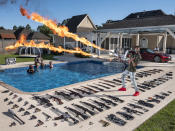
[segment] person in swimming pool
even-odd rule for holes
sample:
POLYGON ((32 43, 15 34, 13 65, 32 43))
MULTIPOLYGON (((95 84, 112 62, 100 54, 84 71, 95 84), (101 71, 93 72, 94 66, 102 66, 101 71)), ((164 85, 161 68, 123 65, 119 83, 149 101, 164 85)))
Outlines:
POLYGON ((52 69, 53 68, 53 64, 51 60, 49 63, 49 68, 52 69))
POLYGON ((38 72, 39 70, 38 71, 39 65, 38 63, 35 63, 34 70, 38 72))
POLYGON ((45 68, 45 65, 42 59, 41 61, 40 68, 43 69, 45 68))
POLYGON ((34 73, 35 71, 32 65, 29 65, 29 69, 26 71, 29 73, 34 73))

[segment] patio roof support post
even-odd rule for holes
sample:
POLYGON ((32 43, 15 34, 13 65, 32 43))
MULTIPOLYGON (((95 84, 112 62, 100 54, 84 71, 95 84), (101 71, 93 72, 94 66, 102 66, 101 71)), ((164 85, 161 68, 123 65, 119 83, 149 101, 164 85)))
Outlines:
POLYGON ((35 56, 35 47, 33 47, 33 52, 35 56))
POLYGON ((110 50, 111 40, 111 36, 109 36, 109 53, 110 55, 110 50))
POLYGON ((119 48, 120 38, 119 40, 120 36, 120 32, 117 37, 117 50, 119 50, 120 46, 119 48))
MULTIPOLYGON (((100 33, 97 33, 97 43, 100 48, 101 48, 101 42, 100 37, 100 33)), ((100 49, 98 49, 98 56, 100 56, 100 49)))
POLYGON ((104 42, 104 47, 102 48, 106 49, 106 39, 102 42, 104 42))
POLYGON ((78 45, 78 41, 76 41, 76 44, 75 46, 77 49, 78 45))
POLYGON ((112 42, 113 46, 113 50, 116 50, 114 49, 115 43, 115 39, 116 41, 115 35, 113 38, 113 44, 112 42))
MULTIPOLYGON (((93 33, 91 33, 91 43, 95 44, 93 42, 93 33)), ((92 50, 93 48, 91 44, 91 46, 91 53, 92 55, 92 50)))
MULTIPOLYGON (((65 48, 66 40, 64 36, 64 45, 63 46, 65 50, 65 48)), ((65 55, 65 52, 64 53, 65 55)))
POLYGON ((163 38, 164 34, 161 33, 161 34, 157 36, 157 47, 161 48, 159 46, 163 38))
POLYGON ((157 42, 156 47, 158 47, 159 43, 159 34, 157 37, 157 42))
POLYGON ((163 48, 163 53, 166 53, 166 49, 167 39, 167 31, 164 35, 163 48))
POLYGON ((140 36, 141 35, 137 34, 136 42, 136 46, 139 46, 140 44, 139 45, 140 41, 140 36))
POLYGON ((30 54, 31 56, 31 51, 32 47, 30 47, 30 54))
POLYGON ((121 32, 120 37, 120 42, 119 49, 120 55, 122 52, 122 45, 123 41, 122 43, 123 34, 121 32))
MULTIPOLYGON (((96 35, 95 39, 96 37, 96 43, 95 43, 97 47, 98 45, 98 33, 97 31, 95 35, 96 35)), ((97 55, 98 53, 98 52, 96 48, 94 48, 94 51, 97 55)))
POLYGON ((53 44, 55 44, 55 35, 53 34, 52 36, 53 44))
POLYGON ((2 38, 2 44, 3 54, 5 50, 4 45, 4 38, 2 38))

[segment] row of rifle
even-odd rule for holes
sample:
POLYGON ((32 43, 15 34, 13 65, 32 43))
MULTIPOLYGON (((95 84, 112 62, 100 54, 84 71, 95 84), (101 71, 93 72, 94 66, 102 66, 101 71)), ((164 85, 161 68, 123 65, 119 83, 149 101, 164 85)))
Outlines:
MULTIPOLYGON (((149 70, 136 73, 136 79, 138 80, 140 78, 150 76, 150 75, 162 72, 164 70, 158 69, 152 69, 154 70, 149 70)), ((122 85, 122 81, 118 79, 108 80, 102 79, 98 79, 104 82, 100 82, 98 83, 102 83, 106 85, 107 83, 109 87, 114 87, 122 85)), ((128 81, 130 81, 130 79, 126 79, 128 81)), ((129 76, 127 77, 129 78, 129 76)))
MULTIPOLYGON (((101 80, 97 83, 89 84, 86 86, 81 86, 81 88, 67 89, 65 90, 67 91, 55 91, 55 95, 57 96, 51 96, 49 97, 55 101, 57 101, 58 104, 63 104, 63 103, 60 98, 56 97, 58 96, 60 96, 64 99, 69 101, 74 99, 75 97, 82 98, 88 95, 93 95, 91 94, 97 93, 103 91, 107 90, 105 89, 110 89, 120 85, 122 84, 122 81, 118 79, 108 80, 102 79, 98 79, 101 80)), ((152 70, 144 71, 137 73, 136 72, 136 76, 140 77, 143 76, 147 76, 153 74, 162 72, 163 70, 158 69, 154 69, 152 70)), ((142 92, 143 91, 145 90, 143 89, 149 89, 148 84, 144 83, 142 84, 144 85, 138 85, 138 86, 142 92)), ((48 105, 51 106, 51 104, 48 105)), ((152 83, 154 82, 149 82, 152 83)))
POLYGON ((124 111, 119 111, 115 113, 118 115, 112 114, 108 115, 106 118, 107 120, 120 126, 124 126, 127 122, 127 120, 132 120, 136 117, 133 115, 142 115, 147 112, 152 108, 157 104, 161 102, 161 100, 163 100, 173 92, 169 91, 166 91, 168 92, 162 92, 158 94, 156 94, 152 97, 149 97, 145 100, 134 100, 134 103, 128 103, 126 107, 125 105, 122 109, 124 111), (119 115, 120 117, 116 116, 119 115), (121 117, 123 118, 120 118, 121 117))
POLYGON ((171 78, 172 80, 173 73, 171 72, 169 72, 165 74, 158 78, 152 80, 146 81, 145 81, 142 83, 138 84, 138 87, 140 91, 145 92, 145 90, 151 90, 149 89, 154 88, 170 80, 171 78))
POLYGON ((89 98, 88 102, 80 101, 80 103, 78 104, 73 103, 72 106, 74 107, 70 107, 66 106, 64 108, 69 112, 61 112, 59 109, 52 107, 51 110, 60 116, 54 118, 54 120, 63 120, 71 122, 72 124, 76 124, 81 120, 85 120, 89 118, 94 115, 104 111, 105 110, 107 110, 111 108, 111 106, 116 106, 119 104, 117 103, 122 103, 125 101, 117 97, 108 95, 103 96, 105 97, 98 97, 98 100, 90 99, 89 98), (70 113, 75 117, 73 117, 68 113, 70 113), (78 118, 80 119, 77 119, 78 118))
POLYGON ((63 99, 71 101, 69 100, 72 100, 77 97, 80 98, 82 98, 88 95, 93 95, 91 94, 97 93, 101 91, 105 91, 105 89, 111 89, 107 86, 101 85, 99 84, 94 85, 82 86, 82 88, 66 89, 65 90, 67 91, 55 91, 55 95, 57 96, 61 96, 63 99), (99 87, 100 86, 102 87, 99 87))
POLYGON ((158 69, 151 69, 153 70, 149 70, 136 73, 136 77, 140 77, 141 78, 151 76, 153 74, 159 73, 163 71, 164 70, 158 69))
MULTIPOLYGON (((29 120, 35 120, 37 119, 37 115, 36 117, 35 113, 41 112, 41 109, 37 108, 35 105, 31 104, 30 105, 28 101, 24 101, 24 99, 23 98, 18 96, 18 95, 13 93, 8 90, 5 91, 2 93, 9 93, 9 94, 13 100, 13 102, 16 98, 17 102, 18 103, 12 102, 9 98, 5 98, 4 101, 5 102, 7 102, 7 105, 13 105, 11 109, 8 110, 8 114, 11 115, 12 119, 13 117, 15 121, 10 124, 9 127, 15 126, 17 125, 16 122, 17 122, 21 125, 25 124, 25 122, 21 119, 19 115, 18 115, 12 110, 16 110, 19 114, 20 113, 22 117, 26 116, 25 117, 29 116, 29 120), (17 104, 20 103, 23 102, 23 104, 21 107, 17 104), (31 114, 30 110, 34 110, 33 114, 31 114)), ((48 105, 49 101, 47 101, 47 99, 41 97, 35 96, 32 98, 35 99, 40 102, 41 105, 48 105)), ((36 125, 34 126, 37 127, 44 124, 45 123, 40 120, 38 120, 36 125)), ((51 117, 51 116, 44 112, 41 113, 46 117, 46 121, 50 119, 51 117)))

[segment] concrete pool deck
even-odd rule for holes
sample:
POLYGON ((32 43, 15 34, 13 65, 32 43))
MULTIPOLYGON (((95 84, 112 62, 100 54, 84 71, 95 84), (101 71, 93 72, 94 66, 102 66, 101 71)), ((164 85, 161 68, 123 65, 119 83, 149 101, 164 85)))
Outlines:
MULTIPOLYGON (((85 131, 89 130, 91 131, 95 131, 99 130, 104 131, 111 130, 109 131, 120 130, 131 131, 137 127, 149 118, 175 98, 175 90, 174 86, 175 82, 174 83, 175 78, 173 74, 173 79, 170 80, 150 90, 146 90, 146 92, 141 92, 140 96, 136 97, 133 97, 134 90, 131 86, 130 82, 127 82, 127 87, 128 87, 126 92, 120 92, 116 91, 122 86, 117 85, 111 89, 107 89, 104 91, 99 92, 93 95, 88 95, 82 98, 77 98, 71 101, 67 101, 63 99, 62 100, 64 104, 62 105, 57 105, 57 102, 51 101, 54 107, 64 112, 68 111, 63 107, 68 106, 73 108, 72 103, 79 103, 79 101, 84 101, 89 102, 89 99, 98 100, 97 96, 100 97, 104 94, 116 96, 125 101, 124 103, 118 103, 118 106, 114 107, 111 106, 111 109, 101 112, 93 116, 86 120, 82 121, 75 125, 71 126, 65 120, 65 122, 49 120, 50 121, 45 121, 45 116, 43 116, 42 112, 49 114, 53 118, 58 116, 49 109, 51 108, 46 108, 43 106, 38 105, 36 101, 32 99, 32 95, 28 94, 19 94, 14 91, 13 95, 9 95, 9 93, 2 93, 6 88, 0 85, 0 127, 1 131, 32 131, 30 130, 37 131, 49 130, 53 131, 62 130, 68 131, 72 130, 81 131, 85 131), (149 111, 140 116, 134 115, 134 120, 126 122, 128 123, 124 126, 120 126, 110 122, 106 118, 108 114, 114 114, 120 118, 124 120, 121 116, 115 114, 118 111, 123 111, 120 109, 128 103, 132 103, 135 101, 132 99, 139 100, 144 100, 149 97, 164 91, 162 92, 170 91, 173 93, 158 104, 155 104, 155 108, 146 108, 150 110, 149 111), (5 114, 15 103, 20 107, 12 110, 27 124, 21 125, 10 117, 5 114), (26 110, 28 109, 31 104, 42 110, 40 112, 34 113, 34 109, 29 109, 30 115, 22 116, 23 112, 18 112, 19 108, 23 107, 26 110), (99 120, 104 120, 110 123, 110 125, 106 127, 103 127, 99 120), (37 120, 41 120, 45 123, 39 127, 33 127, 37 124, 37 120), (38 118, 35 120, 29 120, 30 116, 34 114, 38 118), (14 120, 17 125, 13 127, 8 127, 14 120), (25 107, 23 106, 25 101, 27 101, 30 103, 25 107), (14 103, 10 105, 7 104, 10 100, 14 103), (17 102, 20 97, 23 99, 21 102, 17 102), (13 99, 15 93, 19 97, 13 99), (5 97, 6 98, 10 99, 6 102, 4 102, 5 97), (58 126, 53 126, 55 122, 58 126)), ((138 70, 138 72, 154 69, 162 69, 164 72, 154 74, 150 76, 137 79, 138 84, 144 81, 150 80, 158 78, 166 73, 171 71, 175 75, 175 63, 161 63, 145 62, 141 62, 141 65, 146 66, 146 67, 138 70)), ((77 84, 67 86, 63 88, 59 88, 40 93, 40 96, 47 94, 53 95, 55 90, 58 91, 62 91, 66 88, 67 89, 79 88, 82 86, 92 85, 95 83, 102 82, 101 77, 101 79, 97 79, 79 83, 77 84)), ((118 74, 102 78, 108 80, 112 80, 113 78, 120 79, 121 74, 118 74)), ((16 66, 18 67, 22 67, 28 63, 22 63, 16 66)), ((74 116, 74 118, 78 118, 74 116)))

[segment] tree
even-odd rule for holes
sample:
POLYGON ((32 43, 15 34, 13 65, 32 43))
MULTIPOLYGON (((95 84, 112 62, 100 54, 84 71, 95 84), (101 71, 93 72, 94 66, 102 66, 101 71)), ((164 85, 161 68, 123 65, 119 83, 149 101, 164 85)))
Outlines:
POLYGON ((28 23, 25 28, 28 30, 31 30, 31 27, 28 23))
POLYGON ((71 18, 67 19, 66 19, 62 21, 62 25, 66 25, 70 19, 71 18))
POLYGON ((50 35, 48 34, 52 34, 54 33, 50 30, 51 29, 44 25, 41 26, 39 26, 37 27, 37 31, 38 31, 48 36, 50 35))
POLYGON ((100 25, 95 25, 97 29, 99 29, 103 27, 100 25))
POLYGON ((0 26, 0 29, 6 29, 2 26, 0 26))
POLYGON ((112 23, 114 21, 112 20, 107 20, 106 23, 112 23))
POLYGON ((13 30, 17 30, 18 28, 15 24, 13 27, 13 30))
POLYGON ((26 27, 22 26, 19 26, 18 29, 24 29, 26 27))

